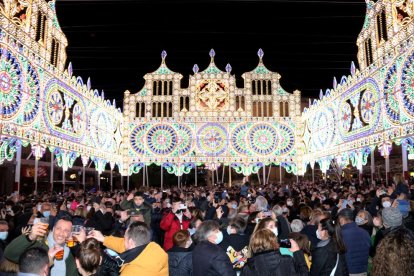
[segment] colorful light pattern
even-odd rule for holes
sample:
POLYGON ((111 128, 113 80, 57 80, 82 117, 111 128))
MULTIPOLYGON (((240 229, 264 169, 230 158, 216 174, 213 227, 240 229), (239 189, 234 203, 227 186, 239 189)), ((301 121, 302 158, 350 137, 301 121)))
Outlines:
POLYGON ((414 52, 408 56, 408 57, 402 69, 401 84, 401 89, 402 101, 405 111, 412 117, 414 117, 414 52))
POLYGON ((3 120, 9 120, 16 116, 21 106, 23 94, 22 95, 24 81, 22 78, 21 66, 17 59, 11 52, 1 48, 0 71, 0 100, 1 104, 2 116, 3 120))
POLYGON ((367 1, 367 13, 363 28, 357 40, 359 70, 352 61, 349 76, 334 79, 333 89, 328 89, 301 114, 300 92, 289 93, 283 90, 279 82, 280 76, 266 68, 263 63, 264 51, 258 50, 259 64, 254 70, 243 74, 244 87, 237 87, 230 64, 222 71, 214 64, 215 50, 210 50, 210 65, 203 72, 195 65, 188 87, 181 88, 182 75, 171 71, 165 64, 166 52, 161 53, 162 63, 157 70, 145 76, 145 86, 135 94, 125 91, 123 113, 105 98, 103 91, 91 90, 90 78, 85 84, 81 77, 74 76, 71 62, 66 69, 66 54, 67 40, 59 26, 53 2, 25 1, 24 20, 17 18, 12 5, 5 5, 0 16, 0 101, 1 119, 0 162, 12 159, 18 147, 30 144, 39 159, 48 147, 56 156, 58 165, 66 169, 71 167, 77 158, 81 157, 84 165, 91 158, 100 174, 107 164, 116 164, 123 175, 137 173, 142 167, 153 163, 164 166, 168 172, 180 175, 187 173, 197 164, 206 164, 213 169, 222 164, 230 165, 238 172, 247 175, 258 172, 260 167, 270 164, 281 164, 288 172, 304 174, 306 164, 318 162, 325 173, 334 159, 344 167, 349 161, 360 169, 366 162, 368 156, 376 146, 385 156, 390 153, 393 143, 406 143, 409 150, 413 151, 414 81, 413 14, 401 15, 392 1, 367 1), (32 10, 48 13, 46 25, 52 27, 44 35, 44 42, 35 41, 38 19, 32 10), (382 10, 398 12, 385 20, 389 38, 378 37, 377 16, 382 10), (273 103, 269 117, 258 115, 254 109, 262 102, 273 103), (52 40, 59 44, 57 64, 47 64, 52 55, 52 40), (171 112, 157 117, 152 110, 155 101, 171 112), (288 103, 290 117, 280 117, 279 103, 288 103), (170 87, 168 93, 155 95, 154 87, 170 87), (137 116, 137 103, 142 103, 141 115, 137 116))
POLYGON ((167 155, 172 153, 177 145, 177 134, 174 129, 170 126, 165 124, 159 124, 161 125, 156 125, 150 128, 147 135, 147 139, 148 147, 153 154, 160 155, 167 155))
POLYGON ((398 88, 397 84, 398 78, 398 74, 396 65, 393 65, 389 70, 386 76, 384 87, 384 99, 383 103, 387 117, 392 124, 398 124, 400 120, 400 116, 399 105, 396 93, 398 88))
POLYGON ((227 150, 228 144, 228 134, 226 129, 223 125, 216 123, 209 123, 200 127, 197 134, 197 146, 199 150, 208 156, 217 156, 223 153, 227 150))
POLYGON ((265 124, 257 124, 250 129, 249 134, 249 142, 250 146, 254 153, 262 156, 266 156, 274 153, 274 152, 278 145, 278 137, 276 131, 272 126, 265 124))

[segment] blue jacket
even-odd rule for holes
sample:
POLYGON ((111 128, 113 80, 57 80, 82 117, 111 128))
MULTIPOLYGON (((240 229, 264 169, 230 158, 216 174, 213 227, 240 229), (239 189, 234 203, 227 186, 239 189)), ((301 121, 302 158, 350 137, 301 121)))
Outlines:
POLYGON ((368 262, 370 246, 370 237, 366 230, 359 228, 355 222, 351 222, 346 224, 342 226, 342 236, 344 243, 346 247, 346 255, 345 253, 349 274, 355 274, 367 272, 368 268, 368 262))

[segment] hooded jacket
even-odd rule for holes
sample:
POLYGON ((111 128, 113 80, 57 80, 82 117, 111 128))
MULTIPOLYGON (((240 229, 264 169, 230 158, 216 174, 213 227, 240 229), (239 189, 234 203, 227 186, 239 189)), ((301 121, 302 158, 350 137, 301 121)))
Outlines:
MULTIPOLYGON (((137 275, 156 276, 168 276, 168 256, 166 252, 157 244, 151 241, 140 254, 134 259, 130 262, 123 264, 120 269, 120 276, 133 276, 137 275)), ((122 253, 126 251, 124 243, 124 238, 120 238, 109 236, 105 237, 103 245, 110 249, 114 250, 118 253, 122 253)))

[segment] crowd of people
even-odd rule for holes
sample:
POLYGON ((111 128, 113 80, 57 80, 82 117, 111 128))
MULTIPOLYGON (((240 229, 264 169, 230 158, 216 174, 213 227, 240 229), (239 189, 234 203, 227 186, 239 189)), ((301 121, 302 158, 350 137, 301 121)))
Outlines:
POLYGON ((414 184, 397 180, 387 185, 382 182, 354 181, 313 183, 309 182, 255 186, 247 182, 240 186, 216 185, 212 187, 173 187, 163 190, 158 188, 144 187, 130 191, 119 190, 108 192, 69 188, 65 193, 44 193, 36 195, 25 195, 16 193, 0 198, 0 274, 29 276, 36 275, 68 276, 81 275, 123 275, 192 275, 196 276, 213 275, 225 276, 230 275, 328 275, 394 275, 405 276, 414 275, 414 223, 413 216, 414 184))

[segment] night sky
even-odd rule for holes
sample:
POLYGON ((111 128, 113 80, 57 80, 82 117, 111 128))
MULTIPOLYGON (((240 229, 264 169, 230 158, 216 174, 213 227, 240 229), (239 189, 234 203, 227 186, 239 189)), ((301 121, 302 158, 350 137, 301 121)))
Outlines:
POLYGON ((282 87, 289 92, 299 89, 305 97, 318 97, 320 89, 331 88, 334 75, 339 80, 341 76, 349 74, 351 60, 357 64, 356 56, 357 52, 356 39, 362 27, 365 15, 365 0, 342 0, 338 1, 284 0, 245 1, 241 0, 213 1, 196 0, 188 1, 137 0, 133 1, 118 0, 114 1, 97 0, 91 1, 57 0, 56 8, 60 25, 69 42, 67 50, 68 60, 72 62, 75 75, 81 76, 84 80, 91 76, 92 89, 105 90, 105 96, 111 99, 115 98, 118 106, 122 106, 123 91, 128 90, 134 93, 140 90, 144 84, 144 75, 157 69, 161 61, 161 50, 167 50, 167 64, 170 69, 183 75, 182 87, 188 87, 188 77, 192 72, 193 65, 197 63, 201 71, 205 69, 210 61, 209 50, 213 47, 216 53, 215 63, 224 72, 226 64, 230 63, 237 78, 239 87, 243 86, 241 77, 242 73, 253 70, 258 63, 257 50, 262 47, 264 54, 264 64, 271 70, 280 73, 282 87))

